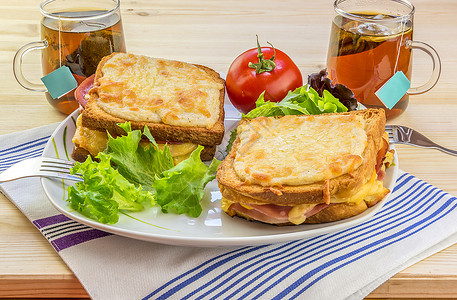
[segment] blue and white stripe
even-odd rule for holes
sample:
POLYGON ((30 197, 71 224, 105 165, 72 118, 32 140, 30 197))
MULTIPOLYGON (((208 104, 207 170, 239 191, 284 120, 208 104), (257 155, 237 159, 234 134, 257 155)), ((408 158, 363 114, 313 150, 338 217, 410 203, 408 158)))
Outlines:
POLYGON ((34 140, 10 147, 0 150, 0 172, 5 170, 14 164, 24 159, 28 158, 37 157, 41 156, 44 148, 50 136, 46 136, 34 140))
MULTIPOLYGON (((376 268, 380 266, 375 263, 381 258, 395 259, 399 250, 418 239, 426 232, 434 231, 437 223, 450 214, 456 215, 457 199, 409 174, 405 173, 399 177, 391 199, 372 219, 346 230, 305 240, 300 240, 277 245, 240 248, 211 259, 192 269, 175 277, 160 287, 152 291, 145 299, 166 299, 178 296, 182 299, 262 299, 266 297, 274 299, 295 298, 301 299, 311 290, 313 295, 319 294, 326 295, 325 285, 330 292, 339 284, 354 280, 363 280, 364 274, 360 274, 360 265, 374 268, 368 273, 375 278, 384 274, 376 274, 376 268), (345 280, 333 281, 333 278, 345 276, 345 280), (333 284, 329 285, 328 278, 332 278, 333 284)), ((410 256, 421 248, 413 249, 409 246, 403 252, 411 251, 410 256)))

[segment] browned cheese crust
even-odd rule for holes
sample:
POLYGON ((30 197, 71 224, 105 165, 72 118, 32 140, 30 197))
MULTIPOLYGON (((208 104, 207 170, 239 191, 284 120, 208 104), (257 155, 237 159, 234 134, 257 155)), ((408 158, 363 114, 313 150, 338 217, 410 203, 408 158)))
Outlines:
MULTIPOLYGON (((382 136, 385 130, 385 112, 381 109, 369 109, 359 111, 343 113, 341 114, 355 114, 363 116, 367 121, 366 129, 367 137, 367 146, 362 155, 364 163, 359 167, 348 173, 329 180, 327 182, 317 182, 312 184, 297 186, 285 186, 266 187, 255 184, 247 184, 240 179, 233 168, 233 164, 238 146, 240 142, 238 136, 230 152, 218 168, 217 175, 217 180, 221 189, 222 196, 233 201, 248 204, 273 204, 290 206, 302 204, 314 204, 325 203, 324 197, 324 193, 332 195, 349 196, 355 191, 359 189, 372 177, 376 162, 376 155, 382 144, 382 136)), ((249 119, 243 119, 239 122, 249 122, 249 119)))
MULTIPOLYGON (((139 122, 131 121, 132 130, 141 130, 147 125, 156 140, 180 142, 186 142, 204 145, 213 145, 220 144, 224 135, 224 107, 225 85, 220 91, 220 112, 218 120, 212 128, 175 126, 161 123, 143 122, 139 122)), ((84 111, 82 113, 82 122, 83 126, 91 129, 104 131, 107 130, 114 136, 123 134, 124 130, 117 126, 118 123, 123 123, 129 120, 116 117, 107 113, 97 105, 97 100, 98 96, 97 91, 97 80, 103 76, 102 68, 109 59, 118 53, 114 53, 103 58, 99 64, 96 71, 94 81, 94 87, 89 93, 89 99, 84 111)), ((217 72, 205 66, 194 65, 203 70, 217 81, 224 84, 225 82, 217 72)))

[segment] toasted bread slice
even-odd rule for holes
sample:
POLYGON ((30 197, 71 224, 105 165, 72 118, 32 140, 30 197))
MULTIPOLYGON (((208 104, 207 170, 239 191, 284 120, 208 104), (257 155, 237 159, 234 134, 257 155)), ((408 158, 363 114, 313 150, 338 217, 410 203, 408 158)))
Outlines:
MULTIPOLYGON (((132 129, 142 129, 147 125, 156 140, 180 142, 187 142, 204 145, 213 145, 220 144, 224 135, 224 98, 225 92, 224 81, 217 72, 205 66, 188 64, 180 62, 154 59, 130 54, 114 53, 102 59, 95 74, 94 87, 90 90, 88 102, 82 114, 82 126, 92 129, 103 131, 107 130, 113 135, 120 135, 124 132, 116 125, 130 120, 132 129), (151 82, 159 81, 166 82, 177 82, 176 78, 167 73, 172 71, 178 72, 192 72, 186 75, 189 81, 189 87, 197 81, 192 79, 193 73, 208 81, 212 84, 212 94, 208 95, 208 90, 194 90, 188 89, 183 91, 183 95, 171 100, 161 100, 161 95, 157 95, 151 92, 151 99, 140 93, 151 88, 151 82), (138 110, 145 102, 148 106, 143 111, 147 111, 151 108, 158 110, 177 101, 183 102, 176 106, 183 111, 187 109, 196 112, 196 116, 186 120, 180 115, 174 111, 176 107, 172 106, 167 107, 167 112, 160 121, 151 121, 151 116, 143 117, 138 110), (209 111, 199 97, 209 98, 213 94, 217 99, 210 100, 218 106, 209 111), (202 114, 210 117, 214 122, 203 125, 194 125, 202 114), (156 76, 152 80, 134 67, 140 64, 144 69, 151 68, 150 73, 156 76), (113 70, 122 75, 117 82, 113 77, 113 70), (153 65, 164 65, 168 68, 153 69, 153 65), (127 116, 123 112, 131 113, 134 117, 127 116), (110 77, 104 73, 111 71, 110 77), (133 78, 127 69, 132 70, 133 78), (214 85, 218 90, 214 93, 214 85), (106 97, 106 93, 110 93, 110 97, 106 97), (194 99, 197 104, 192 103, 194 99), (183 71, 178 68, 185 68, 183 71), (194 95, 198 98, 193 99, 194 95)), ((163 88, 168 93, 170 89, 163 88)))
MULTIPOLYGON (((331 179, 300 185, 292 185, 280 184, 269 186, 258 184, 253 184, 242 179, 240 177, 235 170, 234 165, 238 149, 241 143, 238 135, 230 152, 219 167, 217 174, 218 183, 221 190, 222 196, 233 201, 246 204, 271 204, 287 206, 292 206, 304 204, 313 204, 328 203, 330 197, 341 196, 339 197, 349 196, 353 194, 372 178, 376 163, 376 158, 378 150, 382 147, 382 136, 385 130, 385 112, 381 109, 369 109, 345 113, 341 113, 338 115, 352 115, 361 116, 365 121, 364 130, 366 134, 366 146, 361 154, 362 162, 357 168, 351 169, 347 172, 331 179)), ((335 114, 322 114, 314 117, 317 118, 325 118, 335 114)), ((240 125, 251 122, 251 119, 244 119, 240 121, 240 125)))

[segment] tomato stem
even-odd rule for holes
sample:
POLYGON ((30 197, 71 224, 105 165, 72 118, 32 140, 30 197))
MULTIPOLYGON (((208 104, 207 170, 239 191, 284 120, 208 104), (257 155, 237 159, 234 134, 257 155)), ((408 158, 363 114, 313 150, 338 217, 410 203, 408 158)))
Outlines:
POLYGON ((257 56, 259 60, 258 63, 255 63, 249 62, 248 67, 251 68, 255 69, 257 74, 260 74, 264 72, 269 72, 275 69, 276 65, 274 61, 275 59, 275 49, 273 45, 271 43, 267 42, 273 49, 273 56, 269 59, 265 59, 262 52, 259 42, 259 40, 258 35, 256 35, 257 39, 257 44, 258 54, 257 56))

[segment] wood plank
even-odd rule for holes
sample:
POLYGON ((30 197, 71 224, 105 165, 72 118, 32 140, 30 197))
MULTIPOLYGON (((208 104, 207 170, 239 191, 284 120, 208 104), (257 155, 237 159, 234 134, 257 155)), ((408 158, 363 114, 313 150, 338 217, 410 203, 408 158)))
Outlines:
POLYGON ((42 278, 32 278, 22 277, 19 279, 4 279, 0 278, 0 297, 7 298, 62 298, 66 299, 73 298, 80 298, 89 299, 88 295, 77 279, 74 277, 63 280, 64 279, 48 278, 50 279, 42 278))
MULTIPOLYGON (((130 52, 203 64, 225 73, 235 57, 244 51, 255 46, 255 34, 259 34, 262 42, 270 41, 278 48, 289 54, 298 65, 304 77, 325 67, 326 56, 332 11, 332 0, 240 1, 124 0, 121 5, 127 48, 130 52)), ((0 297, 29 298, 88 298, 80 283, 41 234, 22 214, 19 210, 4 197, 0 195, 0 297)), ((456 39, 453 29, 457 27, 457 6, 454 0, 415 0, 415 39, 429 43, 437 49, 443 63, 441 79, 434 89, 425 94, 411 97, 410 105, 404 114, 391 122, 413 127, 444 146, 457 149, 457 86, 454 78, 457 73, 456 39)), ((40 39, 39 26, 40 15, 38 7, 41 0, 8 1, 0 0, 0 110, 0 135, 61 121, 66 117, 55 111, 47 102, 43 94, 27 91, 17 84, 12 73, 11 63, 16 50, 26 43, 40 39)), ((457 244, 446 249, 398 273, 370 294, 368 299, 427 298, 457 298, 457 244)), ((452 194, 457 196, 457 158, 432 150, 415 148, 398 144, 397 149, 400 161, 400 168, 452 194)), ((413 85, 427 81, 430 71, 430 61, 426 55, 414 53, 413 85)), ((41 74, 39 53, 35 53, 25 59, 27 76, 31 80, 38 81, 41 74)))
POLYGON ((455 299, 455 295, 457 294, 457 289, 456 278, 447 278, 443 277, 435 278, 398 278, 394 277, 379 287, 369 295, 366 299, 379 298, 399 298, 403 299, 405 298, 416 299, 420 298, 427 299, 451 298, 455 299))

